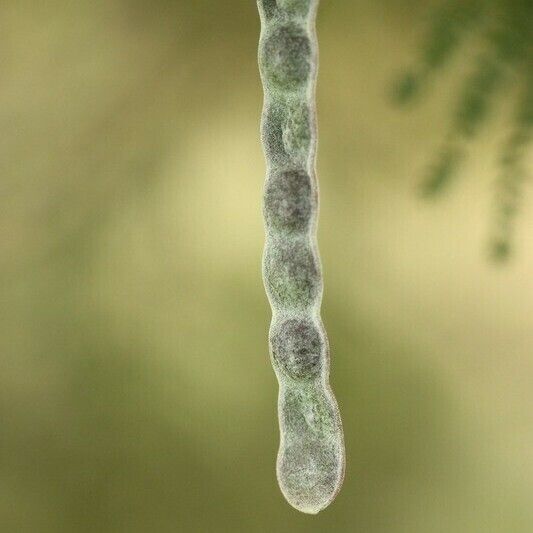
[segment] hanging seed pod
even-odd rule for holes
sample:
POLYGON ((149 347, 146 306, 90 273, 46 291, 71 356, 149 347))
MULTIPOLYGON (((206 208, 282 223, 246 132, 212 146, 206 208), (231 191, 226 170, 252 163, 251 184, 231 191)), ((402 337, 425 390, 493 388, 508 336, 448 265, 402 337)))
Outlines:
POLYGON ((272 363, 279 382, 279 401, 280 445, 277 463, 277 474, 280 487, 288 502, 300 511, 315 514, 330 504, 340 489, 344 475, 345 457, 342 427, 337 404, 329 385, 329 346, 320 315, 322 292, 322 276, 316 241, 318 202, 315 162, 316 130, 315 89, 317 69, 317 43, 314 25, 318 0, 258 0, 262 26, 259 50, 259 62, 265 97, 262 118, 262 139, 267 165, 267 174, 264 193, 264 211, 266 238, 263 266, 265 287, 273 312, 270 334, 270 350, 272 363))

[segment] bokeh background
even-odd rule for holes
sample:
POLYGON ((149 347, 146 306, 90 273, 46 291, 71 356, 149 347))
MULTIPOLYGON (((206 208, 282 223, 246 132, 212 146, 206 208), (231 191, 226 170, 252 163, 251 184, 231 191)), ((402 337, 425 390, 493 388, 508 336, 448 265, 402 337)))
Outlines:
POLYGON ((293 532, 526 533, 533 530, 533 355, 533 205, 526 199, 515 230, 516 255, 504 265, 491 264, 483 250, 492 207, 495 156, 507 123, 505 101, 474 145, 453 190, 435 202, 425 202, 415 193, 420 176, 441 142, 454 96, 476 47, 464 49, 436 81, 430 95, 408 112, 393 107, 388 96, 391 81, 416 54, 433 2, 420 0, 323 0, 318 19, 321 59, 318 96, 320 130, 319 167, 321 202, 319 238, 325 277, 323 314, 332 349, 332 381, 344 418, 348 462, 345 485, 334 504, 316 517, 299 514, 284 502, 277 487, 274 465, 278 442, 276 406, 277 385, 266 351, 270 313, 259 272, 263 241, 261 202, 264 166, 257 127, 263 98, 255 60, 259 23, 253 0, 48 0, 4 0, 0 6, 0 250, 0 530, 7 532, 293 532))

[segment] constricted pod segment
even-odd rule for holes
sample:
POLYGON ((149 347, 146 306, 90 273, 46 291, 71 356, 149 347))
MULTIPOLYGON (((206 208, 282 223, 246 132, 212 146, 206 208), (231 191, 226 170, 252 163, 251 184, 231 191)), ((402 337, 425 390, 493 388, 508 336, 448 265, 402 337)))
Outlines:
POLYGON ((345 467, 344 439, 338 407, 329 384, 329 349, 327 337, 320 316, 320 308, 323 288, 321 268, 316 239, 316 229, 318 210, 318 192, 315 166, 317 137, 315 95, 318 54, 315 23, 318 0, 258 0, 261 23, 259 63, 264 92, 261 133, 267 168, 263 205, 266 239, 263 261, 263 278, 273 314, 269 338, 271 359, 279 384, 279 402, 280 445, 277 463, 277 475, 280 488, 289 503, 302 512, 316 514, 331 503, 342 486, 345 467))

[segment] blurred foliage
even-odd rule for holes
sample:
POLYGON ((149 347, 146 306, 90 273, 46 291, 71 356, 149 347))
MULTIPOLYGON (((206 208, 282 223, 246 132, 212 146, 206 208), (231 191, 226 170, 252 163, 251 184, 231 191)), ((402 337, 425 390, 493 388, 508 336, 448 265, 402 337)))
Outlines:
POLYGON ((460 53, 462 49, 478 45, 474 34, 481 35, 482 42, 481 51, 474 60, 469 74, 463 84, 442 149, 421 187, 422 195, 429 197, 437 196, 460 171, 460 165, 465 153, 467 143, 475 138, 501 96, 513 98, 515 102, 509 135, 501 149, 499 161, 499 176, 496 183, 495 202, 495 227, 490 250, 493 258, 499 260, 507 258, 510 254, 513 225, 522 192, 522 184, 526 176, 525 157, 531 141, 533 86, 533 0, 448 0, 436 10, 420 52, 420 58, 415 67, 400 77, 394 88, 393 96, 397 104, 405 105, 419 98, 440 69, 448 63, 454 54, 460 53))
POLYGON ((302 516, 285 503, 276 484, 274 459, 279 442, 276 411, 277 384, 269 363, 267 341, 270 313, 261 281, 260 263, 264 237, 260 206, 265 166, 258 135, 262 95, 257 65, 258 14, 251 0, 48 0, 7 0, 0 2, 0 191, 0 531, 8 533, 264 533, 530 533, 533 529, 532 301, 533 244, 502 273, 485 267, 475 251, 484 204, 478 190, 486 172, 475 170, 474 185, 438 208, 425 209, 406 188, 415 159, 425 157, 439 137, 443 97, 405 119, 384 104, 382 89, 392 70, 412 52, 412 35, 422 29, 427 0, 322 0, 318 21, 321 61, 318 89, 320 133, 319 166, 321 201, 319 237, 325 280, 323 311, 332 349, 331 377, 344 418, 348 462, 344 487, 334 505, 315 517, 302 516))

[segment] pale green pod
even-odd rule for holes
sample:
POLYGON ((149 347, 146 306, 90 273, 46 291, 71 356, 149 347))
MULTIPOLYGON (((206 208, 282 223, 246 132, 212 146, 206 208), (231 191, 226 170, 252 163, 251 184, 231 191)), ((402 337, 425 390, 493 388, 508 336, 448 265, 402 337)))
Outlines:
POLYGON ((288 502, 300 511, 315 514, 331 503, 342 485, 345 467, 344 439, 338 407, 329 384, 329 345, 320 317, 320 308, 323 290, 321 269, 316 240, 318 201, 315 161, 317 130, 316 125, 315 88, 317 68, 317 43, 314 25, 318 0, 258 0, 262 29, 259 50, 259 61, 265 96, 261 132, 267 167, 267 176, 264 192, 264 212, 266 239, 263 263, 264 282, 273 313, 269 339, 271 359, 280 386, 278 406, 280 429, 280 445, 277 464, 277 474, 280 487, 288 502))

